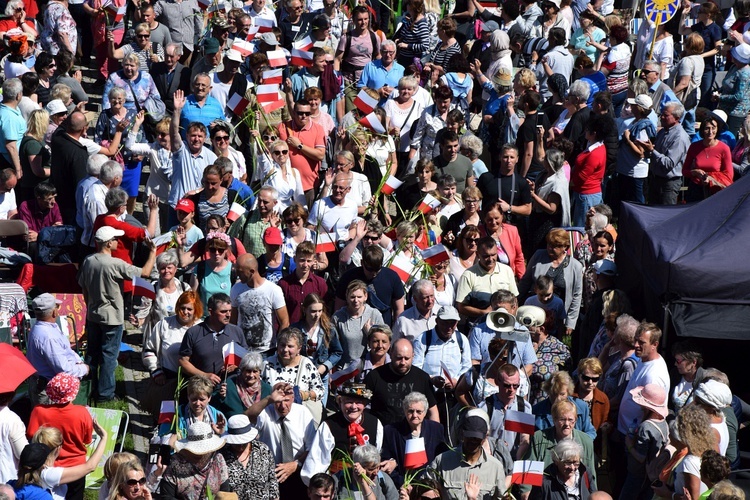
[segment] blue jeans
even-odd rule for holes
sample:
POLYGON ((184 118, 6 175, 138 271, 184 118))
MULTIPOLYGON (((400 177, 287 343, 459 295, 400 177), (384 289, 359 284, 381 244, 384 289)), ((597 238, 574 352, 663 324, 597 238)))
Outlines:
POLYGON ((642 204, 645 204, 644 188, 645 178, 634 178, 626 175, 618 174, 618 183, 620 198, 620 202, 634 202, 642 204))
POLYGON ((616 94, 612 95, 612 104, 616 119, 619 118, 623 106, 627 98, 627 91, 623 91, 616 94))
POLYGON ((695 134, 695 113, 696 109, 694 108, 690 110, 686 110, 685 114, 683 118, 682 126, 685 131, 688 135, 691 140, 692 140, 695 134))
POLYGON ((586 195, 571 191, 572 217, 572 226, 577 227, 585 227, 586 213, 592 207, 598 204, 602 203, 602 192, 586 195))
POLYGON ((119 352, 123 331, 123 325, 102 325, 87 320, 86 327, 88 342, 88 349, 85 362, 91 366, 92 390, 98 400, 109 400, 115 397, 115 371, 118 361, 119 352))

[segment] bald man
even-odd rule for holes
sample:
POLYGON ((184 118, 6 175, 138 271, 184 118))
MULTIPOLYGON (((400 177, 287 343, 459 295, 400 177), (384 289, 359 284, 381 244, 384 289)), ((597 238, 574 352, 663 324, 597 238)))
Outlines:
POLYGON ((595 491, 597 492, 592 492, 590 495, 590 500, 613 500, 611 495, 606 492, 602 491, 595 491))
POLYGON ((0 500, 15 500, 16 497, 15 492, 12 487, 6 484, 0 484, 0 500))
POLYGON ((356 235, 356 224, 354 224, 358 217, 358 205, 346 196, 351 191, 351 176, 346 173, 339 173, 334 177, 331 187, 331 195, 316 201, 313 205, 308 218, 308 228, 315 230, 323 230, 330 233, 336 233, 338 241, 348 241, 356 235))
POLYGON ((238 325, 242 330, 250 350, 260 353, 265 358, 272 356, 276 350, 276 342, 275 333, 289 326, 289 317, 281 288, 260 275, 256 258, 250 253, 241 256, 237 259, 236 268, 239 282, 232 286, 230 294, 232 308, 231 313, 231 323, 238 325))
MULTIPOLYGON (((428 398, 427 418, 439 423, 439 417, 435 399, 429 375, 419 368, 412 366, 413 354, 413 348, 411 342, 404 338, 396 341, 391 348, 390 362, 371 371, 365 378, 365 384, 373 393, 371 404, 371 413, 379 419, 383 425, 394 424, 403 420, 405 415, 402 404, 406 395, 415 391, 420 392, 428 398)), ((390 338, 392 334, 390 328, 385 325, 374 325, 370 330, 368 335, 372 340, 374 333, 379 332, 390 338)), ((382 344, 378 345, 378 339, 379 335, 373 340, 375 349, 383 348, 382 344)))

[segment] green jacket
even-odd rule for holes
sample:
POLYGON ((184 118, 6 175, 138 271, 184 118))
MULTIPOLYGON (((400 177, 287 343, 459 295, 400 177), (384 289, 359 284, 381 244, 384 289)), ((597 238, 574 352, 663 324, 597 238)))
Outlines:
MULTIPOLYGON (((524 460, 543 461, 546 469, 553 461, 553 450, 557 442, 555 435, 556 431, 554 427, 536 431, 532 437, 529 448, 524 460)), ((590 475, 591 481, 591 491, 597 491, 596 478, 595 457, 593 447, 593 441, 587 434, 576 429, 573 429, 573 437, 575 441, 582 445, 583 451, 581 461, 586 468, 590 475)), ((531 486, 523 485, 521 491, 526 492, 531 490, 531 486)))

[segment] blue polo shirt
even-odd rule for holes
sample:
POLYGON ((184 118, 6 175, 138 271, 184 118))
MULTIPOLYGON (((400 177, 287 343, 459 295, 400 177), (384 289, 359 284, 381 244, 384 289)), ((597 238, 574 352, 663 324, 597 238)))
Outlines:
POLYGON ((363 69, 358 83, 357 88, 366 87, 377 90, 386 85, 397 89, 399 80, 404 76, 404 67, 396 62, 393 63, 390 70, 385 69, 381 60, 376 60, 367 64, 363 69))
POLYGON ((6 142, 13 141, 17 142, 17 149, 20 145, 20 143, 27 129, 26 123, 19 109, 10 107, 4 104, 0 104, 0 137, 3 137, 0 141, 0 152, 6 160, 12 164, 12 161, 8 153, 6 142))
POLYGON ((186 102, 181 114, 180 126, 183 139, 186 138, 186 131, 189 124, 193 122, 199 122, 205 125, 207 129, 212 121, 219 119, 225 119, 224 109, 217 99, 209 95, 202 107, 198 105, 195 96, 191 94, 187 97, 186 102))

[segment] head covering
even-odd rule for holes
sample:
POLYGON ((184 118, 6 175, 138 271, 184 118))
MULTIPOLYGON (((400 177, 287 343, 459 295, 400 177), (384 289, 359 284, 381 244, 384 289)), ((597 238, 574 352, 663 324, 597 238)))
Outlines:
POLYGON ((42 443, 31 443, 25 446, 20 456, 19 465, 19 473, 23 470, 32 471, 39 469, 44 465, 49 455, 52 451, 50 447, 42 443))
POLYGON ((270 226, 264 231, 263 235, 263 239, 264 243, 271 245, 282 245, 283 243, 282 233, 278 227, 270 226))
POLYGON ((226 51, 225 56, 226 59, 229 60, 240 63, 244 62, 243 61, 242 54, 238 51, 234 49, 230 49, 226 51))
POLYGON ((43 293, 35 298, 32 302, 32 307, 35 313, 42 313, 54 309, 57 305, 62 304, 62 300, 58 300, 51 294, 47 293, 43 293))
POLYGON ((278 39, 277 38, 275 34, 271 32, 267 32, 262 34, 256 38, 265 43, 268 45, 275 46, 279 45, 278 39))
POLYGON ((227 433, 224 437, 227 444, 234 445, 246 444, 254 440, 258 434, 258 430, 254 427, 252 425, 248 417, 243 414, 239 414, 233 416, 228 419, 227 433))
POLYGON ((464 419, 461 428, 463 437, 467 438, 483 439, 487 438, 488 428, 487 420, 478 415, 472 415, 467 415, 464 419))
POLYGON ((706 380, 698 385, 694 392, 694 398, 716 409, 720 409, 730 405, 732 400, 732 393, 728 386, 715 380, 706 380))
POLYGON ((568 90, 568 81, 566 77, 559 73, 555 73, 548 78, 547 83, 548 87, 551 91, 555 92, 563 99, 567 98, 568 90))
POLYGON ((24 33, 17 33, 9 36, 7 43, 11 53, 14 55, 18 55, 25 56, 28 50, 28 36, 24 33))
POLYGON ((608 259, 601 259, 594 264, 594 269, 597 275, 598 274, 610 276, 617 276, 617 267, 615 263, 608 259))
POLYGON ((80 380, 76 377, 67 373, 61 372, 54 376, 48 383, 46 387, 46 393, 50 400, 54 404, 65 404, 69 403, 75 399, 80 389, 80 380))
POLYGON ((174 446, 178 452, 184 450, 188 451, 196 455, 203 455, 212 453, 224 446, 225 440, 215 434, 210 424, 205 422, 194 422, 189 426, 186 438, 176 441, 174 446))
POLYGON ((720 131, 726 129, 727 125, 727 121, 728 117, 726 112, 722 110, 713 110, 710 114, 710 116, 718 120, 718 123, 720 131))
POLYGON ((204 55, 210 55, 218 53, 220 49, 220 43, 218 39, 211 37, 204 39, 203 47, 204 55))
POLYGON ((541 3, 549 3, 554 4, 558 11, 559 11, 561 7, 561 0, 545 0, 541 3))
POLYGON ((95 236, 96 241, 103 243, 107 242, 117 237, 122 236, 125 234, 123 230, 116 229, 110 226, 103 226, 96 231, 95 236))
POLYGON ((523 48, 523 55, 531 55, 535 50, 539 56, 542 56, 547 50, 549 46, 549 41, 545 38, 538 37, 536 38, 531 38, 524 43, 523 48))
POLYGON ((68 112, 67 108, 61 99, 53 99, 48 103, 46 107, 46 111, 52 116, 61 113, 66 113, 68 112))
POLYGON ((492 80, 495 85, 499 87, 508 87, 512 86, 512 73, 506 68, 502 67, 493 75, 492 80))
POLYGON ((645 94, 641 94, 633 98, 627 98, 627 102, 632 105, 636 105, 642 108, 647 109, 653 107, 653 100, 649 96, 645 94))
POLYGON ((647 384, 647 385, 634 388, 630 392, 635 403, 643 407, 654 411, 665 418, 668 414, 667 401, 667 395, 665 390, 657 384, 647 384))
POLYGON ((746 44, 742 43, 731 49, 731 54, 734 59, 738 62, 744 64, 748 64, 750 61, 750 47, 746 44))
POLYGON ((361 384, 350 382, 346 382, 343 386, 338 389, 338 394, 343 396, 359 398, 364 399, 370 401, 372 397, 372 392, 366 388, 366 384, 361 384))
POLYGON ((442 306, 438 311, 437 318, 441 320, 450 321, 460 321, 460 316, 458 312, 455 307, 451 306, 442 306))
POLYGON ((497 22, 492 20, 490 20, 483 23, 482 32, 493 32, 493 33, 500 30, 500 28, 497 22))
POLYGON ((185 198, 181 198, 176 205, 175 210, 184 212, 191 213, 195 211, 195 205, 192 200, 185 198))

